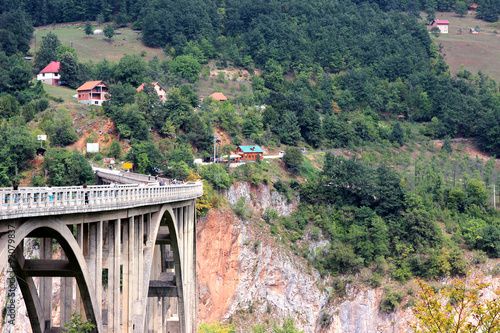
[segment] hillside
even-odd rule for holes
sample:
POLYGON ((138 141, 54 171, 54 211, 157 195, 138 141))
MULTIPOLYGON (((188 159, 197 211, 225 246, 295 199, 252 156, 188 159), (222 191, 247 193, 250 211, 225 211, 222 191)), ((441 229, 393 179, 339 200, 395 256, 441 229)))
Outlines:
POLYGON ((450 21, 449 34, 442 34, 433 41, 439 45, 442 54, 447 64, 449 64, 451 73, 455 75, 461 70, 467 70, 473 74, 475 74, 480 71, 490 76, 498 81, 500 78, 500 71, 495 63, 500 56, 500 36, 498 32, 500 29, 495 24, 491 24, 475 18, 475 11, 470 11, 463 17, 450 12, 442 12, 436 13, 436 19, 444 19, 450 21), (480 34, 476 35, 470 33, 470 29, 480 26, 480 34))
MULTIPOLYGON (((83 62, 93 61, 95 63, 103 59, 118 62, 123 55, 128 54, 141 56, 146 60, 150 60, 156 57, 164 59, 165 55, 160 48, 151 48, 143 45, 141 41, 141 35, 128 28, 121 28, 116 30, 119 34, 109 40, 103 35, 86 35, 84 31, 85 22, 74 23, 58 24, 51 26, 37 27, 34 34, 34 38, 30 42, 31 52, 35 52, 35 36, 38 47, 43 37, 50 33, 56 34, 63 45, 73 47, 78 55, 79 60, 83 62)), ((99 26, 97 22, 93 22, 93 29, 103 29, 104 25, 99 26)))
POLYGON ((123 161, 132 163, 136 172, 183 180, 203 179, 205 194, 198 202, 199 323, 218 321, 233 324, 236 331, 263 333, 292 317, 293 325, 307 332, 406 332, 417 297, 415 279, 422 278, 437 287, 469 274, 498 285, 500 249, 500 211, 492 205, 494 192, 500 183, 500 97, 494 65, 498 40, 493 26, 477 36, 468 34, 468 25, 487 26, 467 14, 463 19, 450 13, 444 0, 436 0, 437 17, 451 21, 450 34, 434 37, 416 14, 425 9, 398 1, 300 1, 203 0, 108 2, 74 8, 55 8, 57 0, 48 0, 39 12, 32 0, 22 0, 23 8, 0 7, 0 69, 0 186, 9 187, 16 181, 29 186, 62 186, 94 183, 91 165, 104 166, 105 158, 114 158, 118 169, 123 161), (233 165, 200 163, 213 157, 215 144, 217 157, 233 154, 240 145, 260 146, 267 156, 284 152, 284 156, 233 165), (102 105, 75 103, 75 89, 86 82, 102 82, 99 88, 108 92, 102 105), (59 77, 67 86, 50 86, 33 80, 33 76, 52 61, 60 62, 59 77), (108 40, 101 35, 85 36, 85 19, 115 27, 121 33, 108 40), (47 135, 45 156, 35 157, 39 134, 47 135), (86 153, 86 143, 100 143, 100 153, 86 153), (220 102, 206 96, 221 91, 229 100, 220 102), (35 56, 31 63, 24 55, 35 56))

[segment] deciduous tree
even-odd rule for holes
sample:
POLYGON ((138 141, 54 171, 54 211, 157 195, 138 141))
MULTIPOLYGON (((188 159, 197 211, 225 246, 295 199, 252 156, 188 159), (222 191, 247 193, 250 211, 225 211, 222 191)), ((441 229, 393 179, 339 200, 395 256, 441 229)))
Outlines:
POLYGON ((493 290, 492 299, 484 299, 484 291, 490 287, 490 283, 483 283, 476 280, 467 284, 467 280, 453 279, 451 283, 438 291, 433 288, 422 280, 417 280, 420 290, 417 295, 417 302, 413 309, 413 313, 416 317, 416 321, 410 324, 413 332, 427 332, 432 333, 443 332, 458 332, 462 333, 471 332, 500 332, 500 303, 497 298, 500 296, 500 289, 493 290))

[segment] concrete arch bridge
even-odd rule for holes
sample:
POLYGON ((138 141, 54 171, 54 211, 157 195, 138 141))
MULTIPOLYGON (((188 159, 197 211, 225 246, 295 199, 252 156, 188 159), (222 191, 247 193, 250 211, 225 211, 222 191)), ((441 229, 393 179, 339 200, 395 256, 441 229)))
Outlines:
MULTIPOLYGON (((33 332, 40 333, 61 331, 54 324, 53 315, 56 305, 60 306, 60 327, 71 319, 71 314, 75 312, 96 325, 94 332, 175 332, 190 333, 196 331, 196 246, 195 241, 196 199, 204 194, 202 182, 160 186, 146 175, 122 174, 95 169, 99 184, 119 181, 121 186, 100 185, 87 187, 20 188, 17 192, 9 188, 0 188, 0 266, 7 281, 19 285, 27 310, 33 332), (40 251, 39 259, 27 256, 25 244, 28 238, 38 239, 40 251), (53 283, 60 281, 60 295, 53 294, 53 283), (57 255, 54 246, 56 242, 62 247, 61 256, 57 255), (142 181, 149 182, 144 186, 137 185, 142 181)), ((16 316, 7 306, 6 321, 16 316)), ((3 287, 8 293, 10 283, 3 287)))

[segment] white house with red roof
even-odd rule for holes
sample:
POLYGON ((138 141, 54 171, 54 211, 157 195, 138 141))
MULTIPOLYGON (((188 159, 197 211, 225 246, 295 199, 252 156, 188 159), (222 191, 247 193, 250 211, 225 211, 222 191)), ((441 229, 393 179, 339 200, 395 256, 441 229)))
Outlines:
MULTIPOLYGON (((157 82, 153 82, 152 84, 155 90, 159 97, 160 101, 166 101, 166 95, 167 91, 166 90, 161 84, 157 82)), ((144 89, 144 85, 146 84, 143 84, 137 88, 137 92, 141 91, 144 89)))
POLYGON ((37 75, 37 80, 47 84, 54 85, 59 85, 60 83, 60 73, 59 75, 60 62, 52 61, 37 75))
POLYGON ((109 89, 107 85, 102 81, 88 81, 77 89, 78 95, 78 102, 89 105, 97 105, 101 106, 103 102, 107 100, 106 96, 109 89))
POLYGON ((433 25, 432 23, 433 28, 435 25, 439 29, 441 34, 448 34, 449 21, 445 20, 434 20, 433 25))

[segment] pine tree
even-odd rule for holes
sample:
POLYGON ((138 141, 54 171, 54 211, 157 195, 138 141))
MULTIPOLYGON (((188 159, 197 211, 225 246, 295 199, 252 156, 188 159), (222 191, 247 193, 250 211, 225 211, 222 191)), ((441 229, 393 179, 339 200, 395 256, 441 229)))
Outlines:
POLYGON ((84 30, 86 35, 92 35, 93 33, 92 26, 91 22, 87 21, 85 25, 85 29, 84 30))
POLYGON ((451 153, 453 150, 449 137, 446 137, 446 138, 441 149, 443 151, 447 153, 451 153))
POLYGON ((40 48, 36 53, 34 63, 34 67, 40 70, 46 66, 52 61, 57 61, 57 49, 61 44, 61 43, 56 35, 49 32, 46 36, 42 38, 42 42, 40 48))

